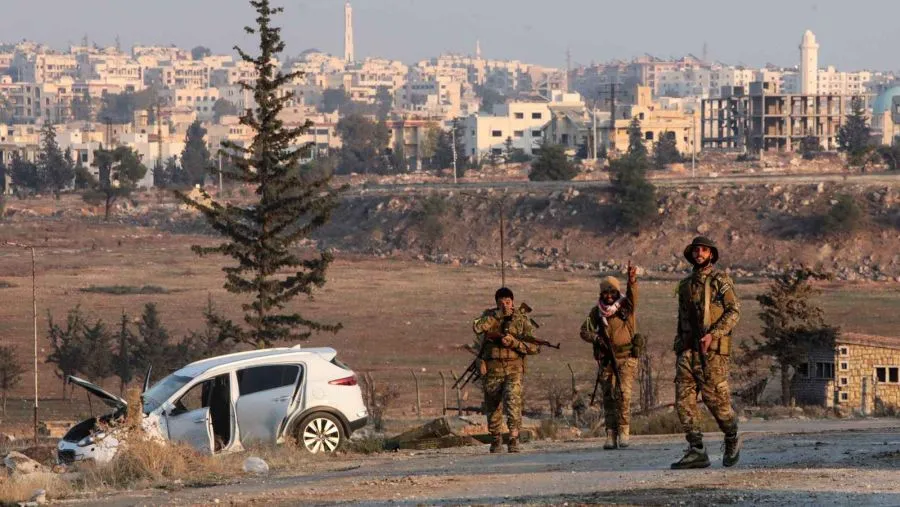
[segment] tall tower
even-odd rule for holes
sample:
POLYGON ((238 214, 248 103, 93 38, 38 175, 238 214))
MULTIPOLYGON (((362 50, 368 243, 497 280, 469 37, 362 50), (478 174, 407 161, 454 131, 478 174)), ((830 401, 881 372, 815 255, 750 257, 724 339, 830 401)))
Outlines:
POLYGON ((345 4, 344 52, 344 59, 346 63, 352 63, 354 60, 354 46, 353 33, 352 12, 352 8, 349 0, 345 4))
POLYGON ((804 95, 818 95, 818 52, 819 46, 812 31, 808 30, 804 34, 801 43, 799 47, 801 55, 800 68, 800 93, 804 95))

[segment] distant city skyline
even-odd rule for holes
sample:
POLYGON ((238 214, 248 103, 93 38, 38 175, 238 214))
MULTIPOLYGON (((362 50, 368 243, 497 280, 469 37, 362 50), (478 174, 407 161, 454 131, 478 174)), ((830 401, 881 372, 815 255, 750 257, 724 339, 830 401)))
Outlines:
MULTIPOLYGON (((900 34, 893 21, 900 16, 900 2, 856 1, 849 12, 848 4, 834 0, 800 1, 756 0, 751 7, 710 0, 605 4, 591 0, 571 0, 549 4, 532 0, 456 0, 448 3, 435 0, 353 0, 354 47, 356 59, 374 56, 396 59, 410 63, 446 52, 473 54, 478 39, 485 59, 514 59, 548 66, 565 67, 567 48, 571 50, 573 66, 616 59, 628 60, 646 53, 662 58, 680 57, 690 53, 700 57, 706 44, 710 60, 758 68, 769 63, 787 67, 799 65, 799 42, 806 29, 814 31, 820 44, 819 66, 833 65, 842 70, 894 70, 898 67, 893 49, 900 46, 900 34)), ((244 25, 253 23, 253 12, 246 0, 158 0, 140 3, 117 0, 82 0, 74 3, 55 0, 35 0, 7 4, 0 8, 0 43, 28 39, 60 49, 79 43, 84 35, 100 46, 113 45, 118 36, 125 51, 133 45, 175 45, 188 49, 198 45, 208 46, 216 53, 230 53, 234 44, 252 52, 256 42, 242 31, 244 25)), ((313 47, 340 57, 344 52, 344 0, 274 0, 286 10, 277 20, 288 46, 285 55, 292 56, 313 47)))

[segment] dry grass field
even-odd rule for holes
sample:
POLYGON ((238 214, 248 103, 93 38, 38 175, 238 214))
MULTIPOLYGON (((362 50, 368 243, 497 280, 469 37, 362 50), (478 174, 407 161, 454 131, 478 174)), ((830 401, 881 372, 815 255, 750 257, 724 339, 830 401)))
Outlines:
MULTIPOLYGON (((487 267, 456 267, 411 261, 354 257, 338 254, 324 289, 311 301, 298 301, 298 307, 311 318, 344 324, 340 333, 315 335, 307 344, 335 346, 341 358, 358 371, 372 373, 377 382, 397 384, 402 395, 390 411, 397 416, 412 416, 414 411, 412 368, 419 374, 423 389, 422 404, 425 415, 439 414, 442 405, 438 372, 463 371, 471 357, 459 347, 471 340, 470 320, 492 303, 492 295, 500 282, 499 270, 487 267)), ((46 340, 48 311, 57 319, 64 319, 66 311, 78 304, 90 316, 115 324, 123 311, 137 317, 146 302, 156 302, 162 318, 175 340, 202 325, 202 311, 210 294, 219 310, 238 319, 240 299, 222 290, 221 259, 199 259, 190 252, 190 244, 213 242, 209 237, 175 235, 155 229, 87 221, 43 219, 0 222, 0 239, 37 244, 37 277, 39 353, 49 354, 46 340), (153 285, 165 289, 168 293, 124 295, 84 292, 85 288, 116 285, 138 287, 153 285)), ((563 343, 561 351, 547 350, 529 362, 530 404, 542 405, 542 389, 554 380, 569 385, 568 362, 575 368, 581 389, 589 392, 594 373, 589 346, 578 339, 577 330, 596 296, 597 273, 528 269, 507 272, 507 281, 519 300, 527 302, 535 309, 534 317, 542 325, 539 337, 563 343)), ((847 330, 876 334, 893 334, 900 324, 900 294, 895 283, 873 284, 824 284, 822 302, 830 321, 847 330)), ((0 252, 0 342, 15 344, 30 366, 32 335, 30 253, 6 246, 0 252)), ((669 352, 675 318, 674 279, 642 279, 640 288, 639 327, 650 336, 650 352, 661 359, 663 402, 670 400, 671 356, 669 352)), ((41 364, 39 382, 47 419, 83 416, 87 408, 83 402, 59 404, 62 385, 51 365, 41 364)), ((745 314, 737 332, 739 340, 759 333, 755 295, 765 289, 765 281, 741 281, 738 286, 745 314)), ((13 399, 3 427, 29 420, 31 404, 13 399)), ((34 386, 28 375, 13 393, 14 398, 28 397, 34 386)), ((477 405, 480 397, 473 388, 467 405, 477 405)))

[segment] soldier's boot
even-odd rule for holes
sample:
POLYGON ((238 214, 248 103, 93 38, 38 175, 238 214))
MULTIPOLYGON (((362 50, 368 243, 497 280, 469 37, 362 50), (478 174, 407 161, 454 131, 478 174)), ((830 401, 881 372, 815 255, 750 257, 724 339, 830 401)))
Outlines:
POLYGON ((503 441, 502 436, 495 436, 492 441, 490 447, 490 453, 502 453, 503 451, 502 447, 503 441))
POLYGON ((740 452, 742 445, 739 435, 736 432, 731 434, 726 434, 724 444, 723 465, 726 467, 731 467, 738 463, 740 456, 740 452))
POLYGON ((519 439, 518 435, 513 435, 511 434, 509 438, 508 445, 508 453, 518 453, 521 451, 519 443, 519 439))
POLYGON ((628 425, 624 425, 619 428, 617 442, 618 448, 625 448, 629 447, 630 443, 630 429, 628 425))
POLYGON ((693 433, 688 435, 687 439, 690 447, 680 461, 671 464, 671 469, 690 469, 705 468, 710 466, 709 458, 706 450, 702 442, 702 436, 698 433, 693 433))
POLYGON ((617 436, 615 430, 607 429, 606 432, 606 440, 603 446, 603 449, 609 450, 617 448, 617 436))

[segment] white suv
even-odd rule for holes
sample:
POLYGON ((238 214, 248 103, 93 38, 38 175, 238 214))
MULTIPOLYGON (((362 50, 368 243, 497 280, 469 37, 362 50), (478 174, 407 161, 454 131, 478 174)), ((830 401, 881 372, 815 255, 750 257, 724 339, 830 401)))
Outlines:
MULTIPOLYGON (((354 371, 336 359, 336 351, 331 348, 297 348, 275 348, 236 353, 202 360, 190 364, 162 379, 143 393, 143 428, 149 435, 165 440, 184 442, 202 452, 211 453, 242 451, 249 442, 280 443, 291 436, 310 453, 334 452, 354 431, 366 425, 368 415, 354 371)), ((82 379, 69 376, 69 381, 86 389, 116 410, 100 418, 91 418, 71 428, 58 444, 58 459, 62 464, 91 459, 99 462, 109 461, 116 453, 121 435, 117 428, 124 415, 127 402, 82 379)))

